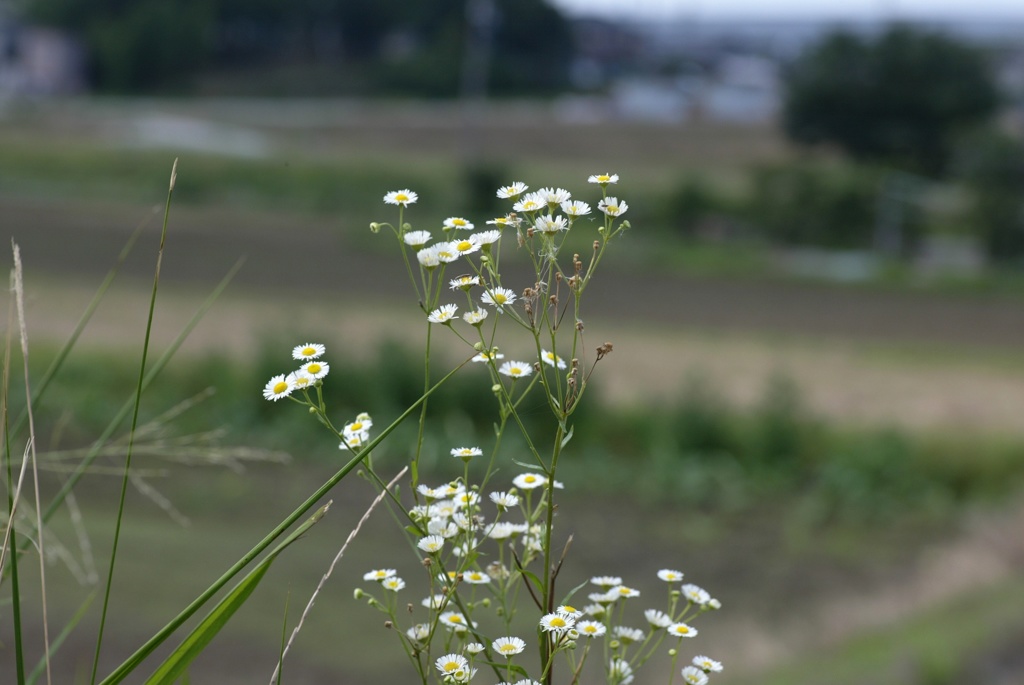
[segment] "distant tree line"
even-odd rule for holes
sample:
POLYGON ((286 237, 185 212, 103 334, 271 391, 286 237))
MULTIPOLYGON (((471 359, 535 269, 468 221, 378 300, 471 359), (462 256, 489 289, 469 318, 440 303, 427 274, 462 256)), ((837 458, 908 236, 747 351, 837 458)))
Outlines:
MULTIPOLYGON (((467 33, 467 0, 174 0, 24 0, 25 16, 32 21, 65 29, 80 38, 88 50, 91 85, 101 92, 138 93, 187 88, 194 75, 208 70, 313 65, 344 65, 349 83, 368 94, 405 94, 421 96, 453 96, 459 91, 467 33)), ((489 89, 501 95, 548 94, 566 87, 572 50, 570 29, 564 17, 544 0, 486 0, 493 10, 489 89)))

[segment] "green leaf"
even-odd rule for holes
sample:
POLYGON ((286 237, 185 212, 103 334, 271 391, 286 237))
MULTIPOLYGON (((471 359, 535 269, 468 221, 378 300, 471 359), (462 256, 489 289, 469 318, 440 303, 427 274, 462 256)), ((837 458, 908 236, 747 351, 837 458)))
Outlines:
POLYGON ((530 464, 519 461, 515 459, 511 460, 517 465, 530 470, 541 471, 545 470, 543 467, 536 464, 530 464))
POLYGON ((564 436, 561 441, 560 447, 563 448, 570 442, 573 436, 574 426, 570 426, 569 430, 564 436))
POLYGON ((328 504, 290 535, 232 589, 170 655, 146 681, 144 685, 173 685, 178 678, 183 676, 194 659, 201 654, 234 614, 249 598, 269 569, 272 563, 281 552, 320 519, 327 510, 328 504))
POLYGON ((574 594, 584 587, 589 584, 589 580, 586 580, 570 590, 561 601, 560 605, 568 605, 570 600, 574 594))
POLYGON ((532 572, 525 569, 520 569, 520 573, 528 580, 534 584, 540 594, 543 595, 543 584, 541 580, 532 572))

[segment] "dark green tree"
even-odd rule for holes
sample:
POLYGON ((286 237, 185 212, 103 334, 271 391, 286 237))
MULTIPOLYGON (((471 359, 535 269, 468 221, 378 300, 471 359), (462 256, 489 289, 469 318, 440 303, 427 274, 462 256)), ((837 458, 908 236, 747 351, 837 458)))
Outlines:
POLYGON ((859 160, 876 160, 900 166, 906 170, 937 176, 945 171, 956 137, 965 130, 992 117, 999 103, 999 94, 983 53, 944 35, 896 26, 874 40, 843 33, 833 34, 805 53, 793 66, 788 79, 784 110, 784 129, 793 140, 809 144, 832 143, 859 160))

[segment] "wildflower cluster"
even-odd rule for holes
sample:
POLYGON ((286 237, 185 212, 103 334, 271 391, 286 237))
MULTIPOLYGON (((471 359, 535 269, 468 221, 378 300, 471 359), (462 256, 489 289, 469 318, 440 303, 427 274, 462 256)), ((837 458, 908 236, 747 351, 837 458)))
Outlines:
MULTIPOLYGON (((392 567, 366 570, 354 595, 386 615, 385 625, 392 629, 421 682, 468 683, 483 668, 504 685, 549 685, 563 668, 567 682, 578 683, 589 655, 596 653, 609 685, 626 685, 667 640, 674 670, 687 683, 704 683, 722 664, 700 655, 678 673, 676 661, 683 639, 698 635, 693 620, 720 605, 697 585, 682 585, 683 573, 666 569, 657 574, 669 587, 665 604, 642 612, 644 627, 626 625, 626 604, 635 604, 641 592, 610 576, 593 577, 587 604, 578 609, 568 603, 585 584, 555 600, 566 543, 554 537, 556 493, 565 486, 556 478, 558 463, 573 435, 572 417, 599 362, 613 350, 611 342, 587 347, 580 303, 611 241, 629 228, 627 203, 607 193, 620 180, 616 174, 599 174, 587 179, 601 190, 595 209, 563 188, 547 187, 531 192, 527 185, 518 181, 498 189, 497 196, 512 204, 507 214, 487 220, 481 231, 471 219, 452 215, 428 230, 414 230, 404 215, 419 197, 409 189, 387 193, 383 201, 398 207, 398 223, 371 223, 373 232, 388 230, 394 235, 425 324, 424 388, 418 433, 411 460, 411 482, 406 497, 388 498, 416 556, 417 582, 426 591, 419 603, 398 598, 412 587, 392 567), (447 447, 449 482, 431 485, 420 481, 419 461, 424 450, 428 399, 438 384, 431 370, 432 345, 440 330, 466 349, 463 365, 484 370, 495 401, 495 436, 484 445, 476 438, 447 447), (520 406, 533 390, 550 411, 555 435, 550 445, 542 446, 521 419, 520 406), (514 248, 528 259, 533 274, 515 287, 503 281, 501 259, 514 248), (565 243, 581 223, 590 234, 568 255, 565 243), (497 342, 518 333, 514 358, 507 358, 497 342), (506 475, 511 462, 522 468, 516 476, 506 475)), ((289 375, 274 376, 263 393, 271 401, 285 396, 306 405, 357 459, 391 429, 370 441, 371 418, 364 413, 339 430, 329 421, 319 389, 327 363, 321 362, 316 373, 305 366, 289 375)), ((319 360, 323 345, 296 347, 297 359, 319 360)), ((382 489, 385 482, 369 460, 362 462, 369 480, 382 489)))

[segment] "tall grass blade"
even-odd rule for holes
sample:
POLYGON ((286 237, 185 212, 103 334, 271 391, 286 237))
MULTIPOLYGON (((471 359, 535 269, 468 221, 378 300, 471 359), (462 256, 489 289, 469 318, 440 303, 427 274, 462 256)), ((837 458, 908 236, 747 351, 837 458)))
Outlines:
POLYGON ((95 683, 102 644, 117 554, 127 489, 129 480, 133 445, 146 372, 146 367, 163 255, 165 246, 170 207, 176 180, 177 158, 172 167, 163 219, 149 307, 141 357, 139 374, 135 396, 121 488, 107 579, 105 586, 103 602, 90 683, 95 683))
MULTIPOLYGON (((0 554, 0 582, 3 578, 4 559, 9 549, 16 549, 17 541, 14 526, 14 517, 16 506, 15 486, 12 466, 11 433, 9 429, 8 396, 10 376, 10 357, 12 344, 13 318, 14 311, 13 302, 10 302, 3 368, 3 386, 2 391, 4 434, 4 453, 6 464, 8 514, 7 525, 0 554)), ((17 560, 17 554, 11 554, 12 603, 12 616, 16 670, 19 683, 24 682, 25 673, 21 624, 20 588, 17 560)), ((10 277, 13 283, 13 272, 10 277)))
MULTIPOLYGON (((45 568, 45 548, 41 517, 42 503, 40 495, 34 419, 31 407, 31 386, 29 374, 29 358, 27 332, 24 309, 23 272, 19 247, 12 242, 14 267, 14 277, 13 282, 18 320, 18 326, 22 357, 29 433, 28 440, 28 449, 31 460, 35 502, 36 523, 39 555, 39 565, 41 589, 41 605, 43 628, 44 656, 46 666, 47 684, 51 683, 47 590, 45 568)), ((14 523, 13 518, 8 524, 13 528, 14 523)))
POLYGON ((240 607, 245 603, 256 588, 278 555, 321 519, 329 507, 329 502, 283 541, 233 588, 169 656, 145 682, 145 685, 173 685, 187 670, 192 661, 204 650, 240 607))

